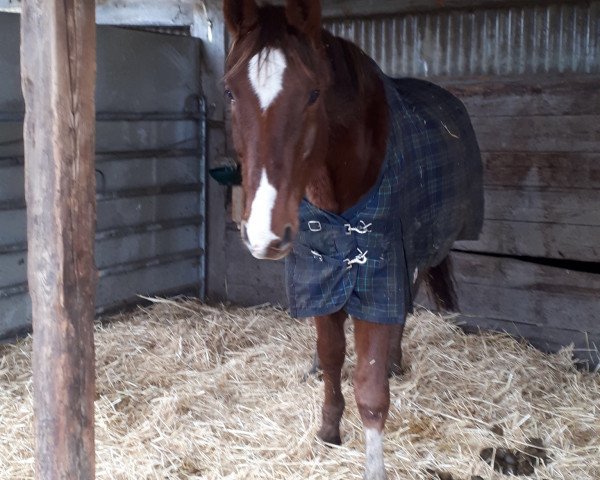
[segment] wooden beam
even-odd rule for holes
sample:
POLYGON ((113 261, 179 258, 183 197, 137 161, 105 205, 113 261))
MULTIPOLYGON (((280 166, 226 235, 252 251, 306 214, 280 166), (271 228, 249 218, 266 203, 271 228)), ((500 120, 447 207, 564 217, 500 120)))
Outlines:
POLYGON ((23 0, 21 34, 22 85, 26 106, 24 133, 25 148, 29 254, 28 261, 28 278, 33 307, 33 368, 36 447, 36 479, 94 479, 94 358, 93 325, 96 277, 94 262, 95 199, 94 150, 94 93, 96 64, 95 11, 94 0, 23 0))
MULTIPOLYGON (((136 25, 159 26, 188 26, 194 23, 194 10, 201 7, 202 0, 96 0, 96 20, 98 24, 111 25, 136 25)), ((20 13, 23 0, 0 0, 0 12, 20 13)))
POLYGON ((194 6, 202 2, 197 0, 96 0, 96 7, 97 23, 105 25, 142 25, 175 26, 187 26, 193 24, 194 6))
MULTIPOLYGON (((200 71, 203 92, 209 105, 208 158, 209 165, 216 166, 225 152, 232 151, 228 144, 228 136, 225 129, 227 112, 222 83, 214 80, 223 78, 228 40, 223 17, 222 0, 211 0, 206 2, 206 12, 203 8, 197 12, 196 20, 191 33, 202 40, 202 63, 200 71)), ((222 210, 226 202, 227 190, 210 179, 207 183, 207 265, 207 295, 213 301, 222 301, 228 298, 227 278, 225 273, 231 260, 228 256, 227 229, 227 217, 222 210)))

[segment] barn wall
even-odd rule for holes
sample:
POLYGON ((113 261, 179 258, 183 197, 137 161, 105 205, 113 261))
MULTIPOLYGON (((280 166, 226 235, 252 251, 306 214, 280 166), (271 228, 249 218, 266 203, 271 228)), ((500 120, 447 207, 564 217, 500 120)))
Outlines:
POLYGON ((434 77, 453 77, 531 75, 558 73, 600 73, 599 54, 599 2, 565 2, 549 5, 483 9, 462 9, 446 11, 396 15, 375 18, 331 20, 326 25, 335 34, 355 41, 391 76, 434 77))
MULTIPOLYGON (((598 361, 593 345, 600 345, 600 183, 600 1, 516 3, 502 8, 496 3, 470 8, 462 2, 460 8, 417 12, 370 16, 368 2, 350 2, 355 16, 329 19, 326 25, 333 32, 358 43, 389 75, 425 77, 445 86, 462 99, 470 112, 482 151, 485 165, 486 206, 484 231, 478 242, 459 242, 455 249, 456 280, 463 322, 473 328, 494 328, 525 336, 542 348, 554 349, 574 341, 579 355, 598 361)), ((230 225, 229 248, 237 263, 228 273, 230 299, 244 303, 285 302, 280 263, 259 264, 241 251, 241 244, 234 226, 230 225), (246 282, 246 272, 253 272, 252 286, 246 282), (259 276, 261 288, 254 286, 259 276)))
MULTIPOLYGON (((203 254, 202 218, 200 204, 204 179, 199 154, 202 141, 195 97, 200 93, 199 41, 195 40, 105 27, 98 30, 97 133, 97 223, 96 262, 100 277, 97 296, 98 312, 120 307, 139 300, 136 295, 186 292, 198 293, 202 283, 200 266, 203 254)), ((26 223, 23 184, 22 127, 23 103, 21 98, 19 64, 19 18, 14 15, 0 14, 0 171, 0 339, 30 327, 30 304, 26 280, 26 223)))
POLYGON ((600 217, 598 213, 600 198, 600 1, 559 3, 544 5, 482 8, 333 21, 328 25, 335 33, 355 41, 391 75, 428 78, 444 85, 463 100, 469 111, 482 150, 485 167, 485 226, 479 242, 459 242, 453 255, 462 321, 472 328, 498 329, 526 337, 539 347, 553 350, 573 341, 580 357, 600 361, 594 350, 600 343, 600 217))

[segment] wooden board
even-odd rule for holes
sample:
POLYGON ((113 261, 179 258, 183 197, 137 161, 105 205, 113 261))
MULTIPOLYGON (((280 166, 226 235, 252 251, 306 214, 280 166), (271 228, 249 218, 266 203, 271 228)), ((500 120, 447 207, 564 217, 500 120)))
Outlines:
POLYGON ((544 77, 507 79, 472 79, 460 82, 440 78, 440 83, 461 99, 472 116, 494 117, 503 116, 520 116, 525 117, 533 115, 555 116, 570 115, 600 115, 600 93, 597 76, 573 76, 567 77, 545 76, 544 77))
POLYGON ((482 152, 498 151, 529 152, 572 152, 595 153, 600 152, 600 115, 571 115, 553 116, 537 115, 533 113, 528 116, 471 116, 472 121, 482 152))
POLYGON ((239 186, 232 187, 231 202, 231 218, 233 222, 239 226, 241 223, 243 218, 245 197, 243 187, 239 186))
POLYGON ((443 84, 463 100, 471 115, 483 155, 485 194, 485 226, 478 242, 457 242, 456 249, 497 254, 593 262, 600 262, 600 208, 600 93, 597 76, 548 76, 529 79, 473 79, 461 81, 447 81, 443 84))
POLYGON ((94 142, 95 105, 94 94, 96 63, 95 4, 93 0, 47 1, 23 0, 21 23, 21 76, 26 108, 24 131, 29 256, 28 261, 28 281, 32 300, 33 336, 33 385, 35 440, 35 477, 40 480, 79 479, 90 480, 95 477, 94 428, 95 374, 93 328, 96 275, 94 263, 95 195, 94 142))
POLYGON ((485 220, 482 233, 477 241, 461 241, 455 243, 454 248, 458 250, 493 253, 518 257, 520 256, 581 261, 586 262, 597 262, 600 257, 600 226, 584 226, 497 220, 485 220))
POLYGON ((454 273, 461 312, 467 315, 501 319, 532 325, 600 333, 600 274, 581 272, 542 265, 515 259, 456 252, 452 254, 455 269, 454 273))
MULTIPOLYGON (((552 267, 510 258, 493 257, 467 253, 453 252, 454 277, 460 310, 457 322, 466 325, 472 332, 477 329, 503 331, 515 336, 525 338, 533 345, 546 351, 557 351, 564 346, 574 343, 578 357, 596 364, 600 362, 600 275, 552 267)), ((416 303, 432 309, 425 287, 419 294, 416 303)))
POLYGON ((556 224, 560 224, 567 227, 571 225, 594 226, 600 226, 600 189, 551 189, 543 187, 531 187, 517 188, 489 186, 485 190, 485 218, 492 220, 502 220, 556 224))
POLYGON ((581 153, 563 152, 559 153, 517 152, 487 152, 482 155, 484 164, 484 182, 485 186, 520 188, 530 187, 547 188, 581 189, 596 190, 600 187, 600 153, 581 153))

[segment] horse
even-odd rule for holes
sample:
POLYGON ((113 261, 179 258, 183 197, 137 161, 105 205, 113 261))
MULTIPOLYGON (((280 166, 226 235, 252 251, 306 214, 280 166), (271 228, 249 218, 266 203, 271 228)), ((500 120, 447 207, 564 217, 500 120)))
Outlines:
POLYGON ((478 238, 483 216, 482 165, 478 146, 467 112, 461 102, 442 88, 423 80, 389 78, 356 46, 323 30, 320 0, 287 0, 285 6, 258 5, 255 0, 224 0, 224 19, 232 41, 224 75, 225 96, 230 105, 233 144, 241 166, 245 199, 241 238, 253 256, 259 259, 286 259, 286 284, 291 314, 296 317, 314 317, 317 334, 317 354, 325 386, 319 437, 327 444, 341 444, 340 423, 345 406, 340 377, 346 349, 344 325, 348 317, 353 319, 357 362, 353 376, 354 392, 366 438, 365 480, 386 479, 383 449, 383 432, 390 404, 389 373, 401 371, 403 326, 421 280, 428 282, 437 304, 449 310, 458 308, 451 280, 449 253, 454 240, 478 238))

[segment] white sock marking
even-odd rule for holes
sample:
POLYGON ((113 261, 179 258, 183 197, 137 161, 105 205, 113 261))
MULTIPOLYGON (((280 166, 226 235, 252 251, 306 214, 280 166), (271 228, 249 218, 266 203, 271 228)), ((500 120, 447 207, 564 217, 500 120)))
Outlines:
POLYGON ((366 450, 366 459, 365 480, 382 480, 386 479, 386 475, 384 463, 383 446, 383 433, 375 429, 365 428, 366 450))
POLYGON ((277 194, 277 190, 270 184, 267 176, 266 169, 263 168, 259 185, 252 203, 250 216, 247 223, 247 234, 252 253, 257 258, 264 258, 268 247, 272 241, 279 239, 271 230, 272 212, 275 202, 277 194))
POLYGON ((260 105, 263 111, 267 110, 277 97, 283 88, 283 77, 287 64, 284 53, 279 49, 265 48, 251 59, 249 63, 249 79, 259 100, 260 105))

